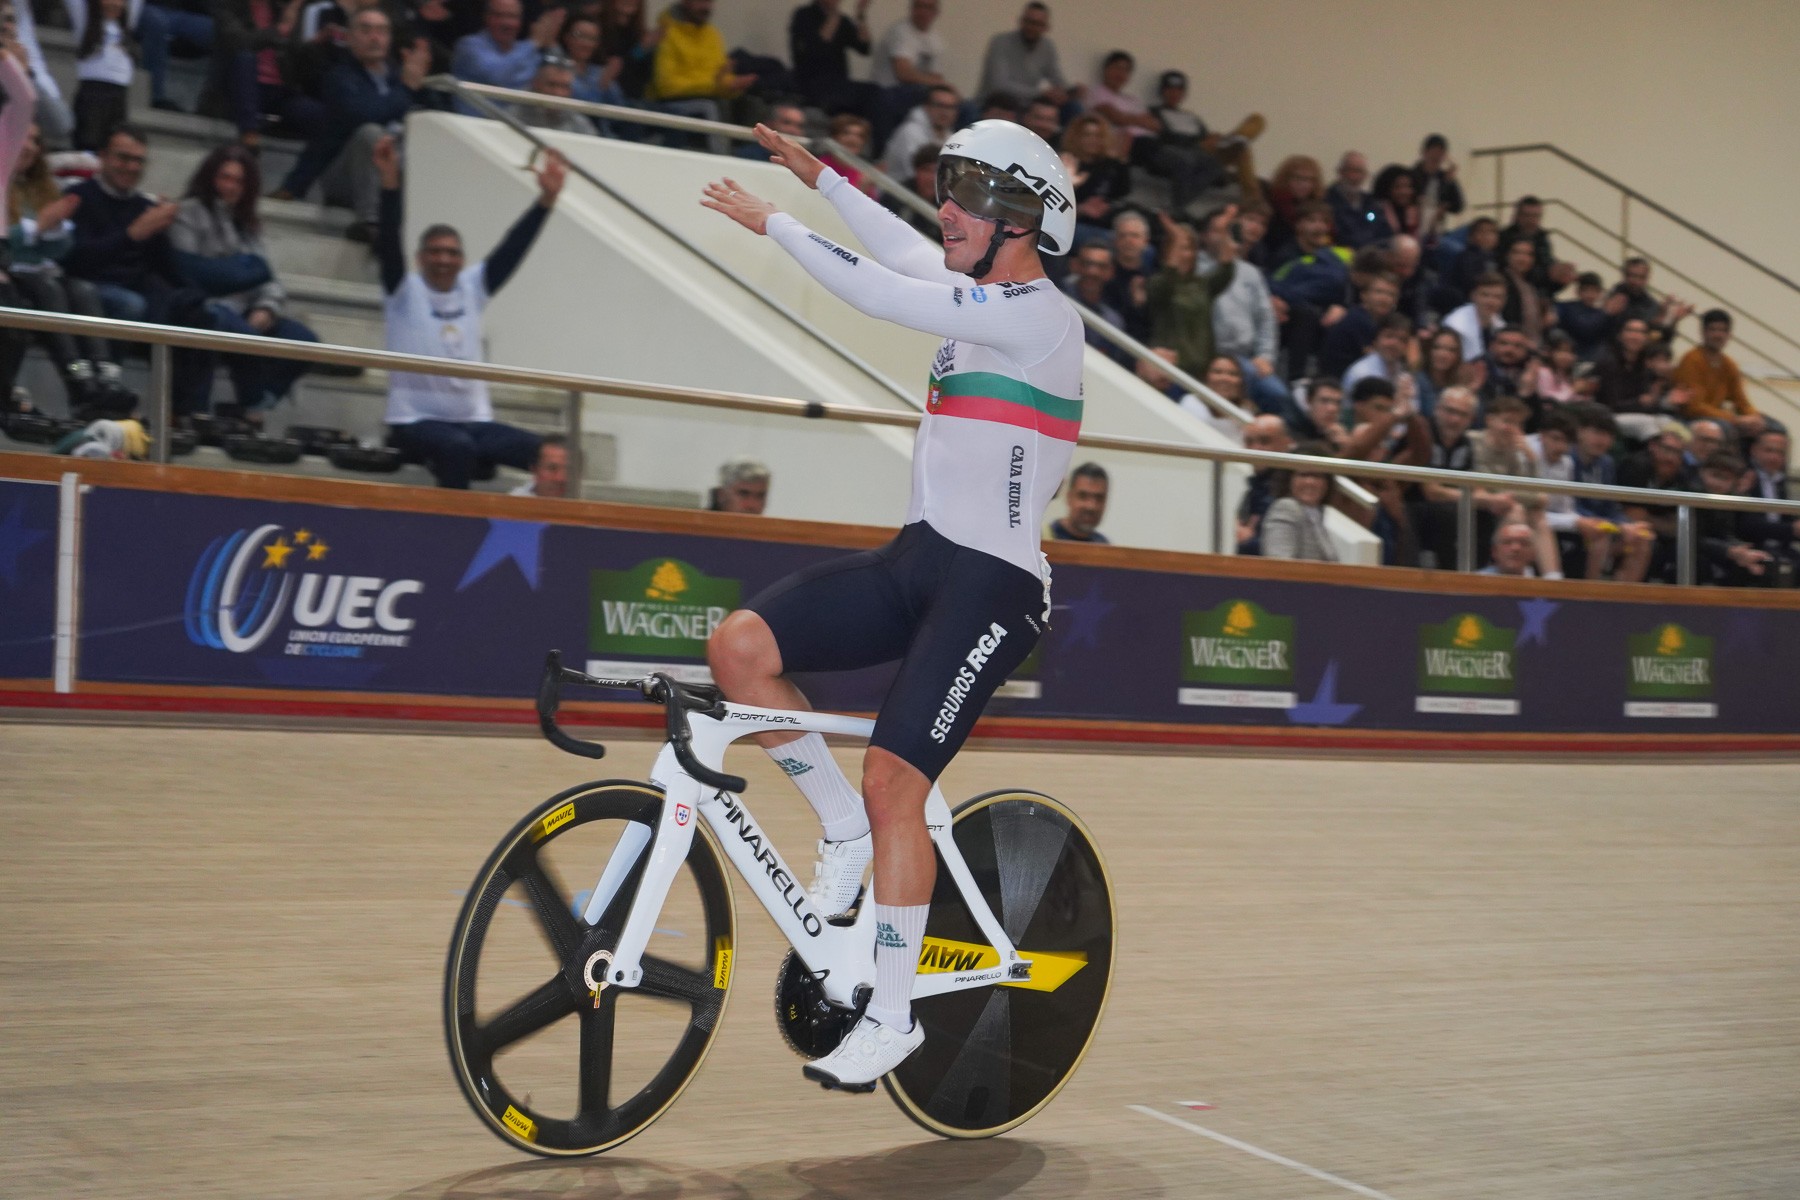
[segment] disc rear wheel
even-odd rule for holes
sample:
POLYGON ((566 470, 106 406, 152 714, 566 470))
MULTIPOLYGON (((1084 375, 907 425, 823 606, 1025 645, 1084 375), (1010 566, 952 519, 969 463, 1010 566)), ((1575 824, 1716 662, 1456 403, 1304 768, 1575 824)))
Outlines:
POLYGON ((646 846, 665 802, 661 790, 639 783, 605 782, 570 789, 539 806, 501 841, 477 875, 459 916, 449 951, 444 998, 447 1039, 454 1073, 467 1100, 492 1132, 518 1149, 548 1157, 593 1154, 616 1146, 647 1127, 673 1103, 699 1069, 719 1026, 729 984, 735 913, 716 843, 702 824, 678 873, 642 960, 643 981, 636 989, 604 985, 604 977, 649 856, 645 849, 624 857, 622 881, 590 923, 592 889, 620 846, 646 846))
MULTIPOLYGON (((944 1137, 985 1138, 1018 1126, 1046 1106, 1072 1077, 1090 1046, 1110 989, 1116 920, 1109 878, 1092 837, 1071 811, 1052 798, 1036 793, 1012 791, 985 794, 960 806, 953 814, 953 837, 981 893, 1022 956, 1034 959, 1032 981, 960 991, 914 1000, 912 1013, 927 1031, 923 1046, 883 1081, 889 1093, 914 1122, 944 1137)), ((940 860, 920 972, 973 970, 998 962, 940 860)))

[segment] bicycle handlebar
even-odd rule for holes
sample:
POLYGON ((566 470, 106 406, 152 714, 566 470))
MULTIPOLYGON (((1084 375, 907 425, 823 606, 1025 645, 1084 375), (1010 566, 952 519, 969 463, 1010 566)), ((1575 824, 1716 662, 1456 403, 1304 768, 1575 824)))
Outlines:
POLYGON ((721 717, 723 697, 716 687, 681 684, 663 672, 630 679, 596 677, 561 665, 559 650, 548 653, 536 700, 540 728, 548 742, 567 752, 592 759, 603 758, 606 752, 603 744, 573 738, 555 723, 563 684, 638 690, 645 699, 665 705, 667 738, 684 770, 701 784, 740 794, 748 788, 746 779, 706 767, 691 753, 692 732, 686 714, 698 711, 721 717))

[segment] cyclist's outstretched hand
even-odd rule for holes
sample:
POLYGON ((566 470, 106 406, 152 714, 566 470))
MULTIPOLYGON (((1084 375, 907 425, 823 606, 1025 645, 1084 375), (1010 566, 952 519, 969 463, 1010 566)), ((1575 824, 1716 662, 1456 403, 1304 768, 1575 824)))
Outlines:
POLYGON ((702 205, 724 214, 758 235, 766 234, 767 219, 777 211, 775 206, 745 190, 733 180, 727 178, 706 185, 702 205))
POLYGON ((772 161, 787 167, 792 173, 810 188, 816 189, 819 176, 825 165, 802 144, 760 122, 753 129, 758 143, 769 152, 772 161))

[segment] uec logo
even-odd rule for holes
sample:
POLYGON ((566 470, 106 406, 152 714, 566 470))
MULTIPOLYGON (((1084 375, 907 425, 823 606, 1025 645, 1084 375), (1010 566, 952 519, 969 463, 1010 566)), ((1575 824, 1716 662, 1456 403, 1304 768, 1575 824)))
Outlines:
POLYGON ((262 645, 289 611, 290 597, 293 623, 309 629, 330 626, 349 631, 377 629, 401 634, 413 628, 415 621, 397 614, 396 606, 401 597, 422 592, 420 581, 295 571, 288 565, 323 562, 332 549, 320 536, 302 528, 289 536, 281 525, 267 524, 216 538, 198 560, 189 584, 185 612, 186 633, 194 644, 244 654, 262 645))

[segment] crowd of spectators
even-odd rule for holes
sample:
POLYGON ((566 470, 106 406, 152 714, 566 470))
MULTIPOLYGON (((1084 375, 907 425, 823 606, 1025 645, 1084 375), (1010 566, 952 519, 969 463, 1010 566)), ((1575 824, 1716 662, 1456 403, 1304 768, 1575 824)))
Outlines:
MULTIPOLYGON (((0 3, 0 124, 8 127, 9 298, 59 312, 96 313, 298 340, 315 336, 290 314, 259 233, 259 144, 270 133, 301 140, 300 157, 268 195, 281 201, 315 195, 354 212, 347 236, 374 244, 381 262, 390 345, 466 358, 479 347, 479 312, 524 254, 560 188, 561 163, 543 165, 544 195, 488 259, 465 271, 455 231, 433 226, 409 271, 397 239, 398 132, 412 108, 449 103, 423 83, 441 69, 472 83, 745 124, 762 119, 792 136, 827 135, 848 153, 832 164, 874 195, 856 161, 876 162, 920 197, 933 200, 937 147, 968 120, 1001 117, 1031 127, 1063 154, 1078 214, 1075 253, 1048 262, 1061 286, 1109 325, 1154 350, 1145 362, 1096 331, 1089 342, 1178 403, 1257 444, 1300 445, 1340 457, 1688 490, 1784 492, 1786 433, 1754 408, 1730 354, 1731 315, 1716 309, 1701 317, 1699 343, 1676 359, 1673 343, 1693 307, 1651 289, 1649 262, 1631 258, 1613 285, 1559 257, 1540 201, 1523 197, 1503 224, 1485 214, 1470 219, 1448 139, 1430 134, 1413 162, 1376 165, 1352 149, 1332 165, 1292 154, 1262 178, 1252 150, 1266 123, 1253 113, 1222 134, 1189 106, 1189 77, 1176 67, 1141 76, 1131 51, 1108 52, 1090 79, 1065 64, 1052 37, 1052 9, 1034 0, 987 43, 976 87, 965 91, 947 74, 938 0, 910 0, 903 14, 877 28, 869 0, 810 0, 790 11, 785 61, 729 49, 712 18, 716 0, 675 0, 654 14, 639 0, 62 0, 77 49, 79 88, 67 103, 47 73, 30 11, 0 3), (139 192, 149 144, 124 118, 127 85, 143 69, 156 107, 175 108, 167 82, 171 54, 206 58, 202 111, 230 119, 236 137, 207 157, 178 201, 139 192), (445 296, 459 296, 459 346, 412 344, 405 309, 440 308, 445 296), (71 146, 95 154, 93 176, 64 191, 44 166, 51 152, 71 146), (1218 423, 1217 396, 1254 419, 1218 423)), ((1381 537, 1385 562, 1449 566, 1455 562, 1455 489, 1370 484, 1377 503, 1358 507, 1333 485, 1259 474, 1239 518, 1245 553, 1329 555, 1317 514, 1336 505, 1381 537)), ((1521 487, 1477 494, 1481 559, 1517 524, 1530 529, 1533 571, 1628 579, 1673 577, 1670 513, 1552 497, 1521 487)), ((539 440, 493 423, 483 387, 399 376, 389 401, 392 440, 454 487, 500 463, 531 467, 539 440)), ((1791 523, 1707 518, 1704 569, 1720 582, 1791 578, 1795 553, 1791 523)), ((78 410, 128 410, 116 350, 102 339, 43 338, 78 410)), ((759 155, 757 148, 569 111, 520 104, 518 115, 539 127, 759 155)), ((250 421, 289 391, 302 368, 227 359, 238 415, 250 421)), ((209 407, 215 359, 185 351, 176 356, 177 409, 194 414, 209 407)), ((0 338, 0 384, 10 391, 23 338, 0 338)), ((926 233, 931 219, 887 198, 926 233)))

